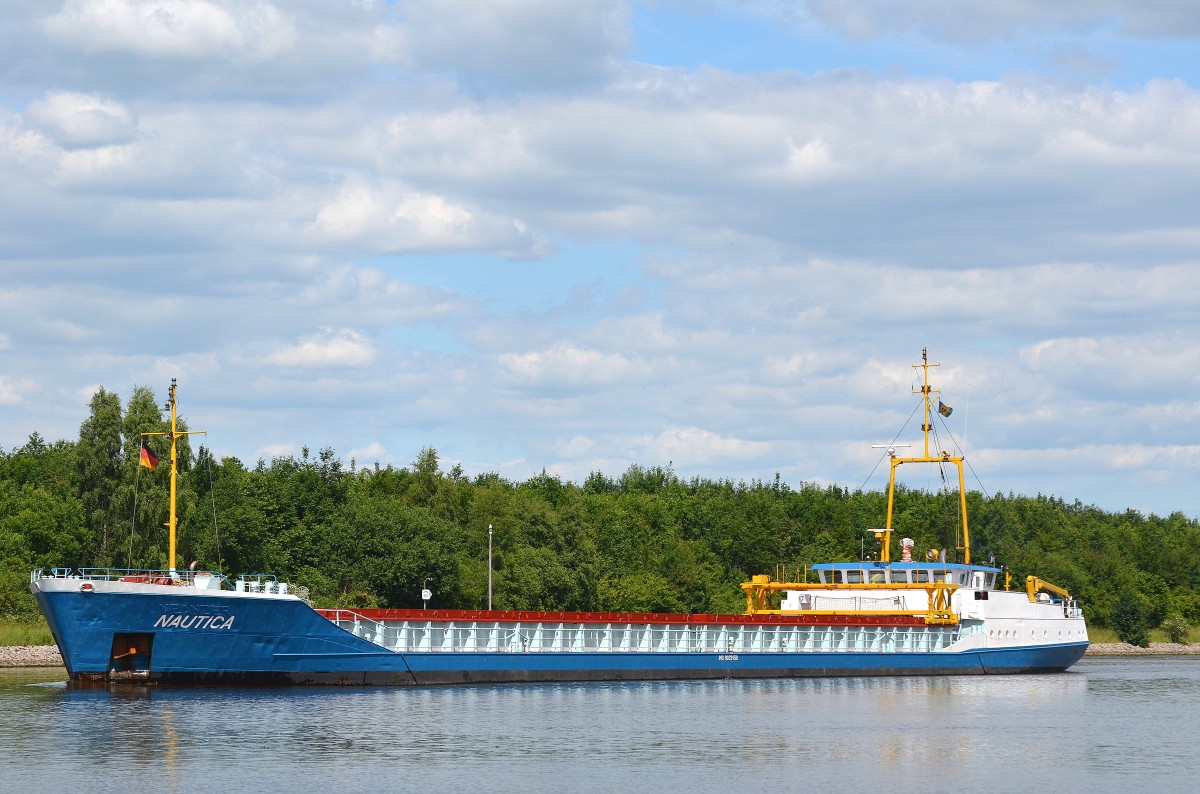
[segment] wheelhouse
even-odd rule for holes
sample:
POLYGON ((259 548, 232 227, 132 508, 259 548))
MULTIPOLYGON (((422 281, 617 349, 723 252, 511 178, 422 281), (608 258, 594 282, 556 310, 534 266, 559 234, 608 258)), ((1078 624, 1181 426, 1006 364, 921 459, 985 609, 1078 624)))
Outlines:
POLYGON ((813 565, 810 569, 822 584, 917 584, 940 582, 982 590, 995 590, 998 575, 1002 573, 1001 569, 985 566, 955 563, 879 562, 867 563, 825 563, 813 565))

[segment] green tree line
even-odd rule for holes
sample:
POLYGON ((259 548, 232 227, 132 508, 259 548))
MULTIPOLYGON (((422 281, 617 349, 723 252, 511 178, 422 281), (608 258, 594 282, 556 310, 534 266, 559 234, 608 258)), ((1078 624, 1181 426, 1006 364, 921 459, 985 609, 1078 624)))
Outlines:
MULTIPOLYGON (((580 485, 545 473, 517 483, 488 472, 468 479, 457 465, 444 472, 434 448, 422 449, 409 467, 346 467, 331 449, 257 462, 251 469, 233 457, 216 460, 203 445, 193 452, 184 436, 179 445, 179 568, 196 559, 202 567, 234 573, 267 572, 308 588, 317 605, 420 607, 422 585, 431 578, 435 607, 478 608, 487 604, 488 526, 493 526, 493 605, 501 609, 740 613, 746 604, 739 584, 757 573, 800 578, 811 563, 875 557, 879 546, 867 529, 883 524, 886 494, 810 484, 680 478, 668 467, 634 465, 615 478, 596 471, 580 485)), ((168 465, 149 471, 137 463, 142 433, 168 429, 151 390, 139 386, 126 403, 102 387, 94 396, 77 440, 48 443, 35 432, 23 447, 0 453, 0 616, 35 619, 38 612, 27 587, 30 569, 60 567, 167 568, 168 465)), ((1080 600, 1091 624, 1113 627, 1123 639, 1144 644, 1151 627, 1200 623, 1200 525, 1178 512, 1165 518, 1132 511, 1113 513, 1052 497, 968 493, 972 554, 978 562, 990 554, 1011 572, 1017 589, 1029 573, 1065 587, 1080 600)), ((959 535, 957 495, 901 488, 897 494, 891 555, 898 560, 900 536, 914 538, 917 550, 953 548, 959 535)))

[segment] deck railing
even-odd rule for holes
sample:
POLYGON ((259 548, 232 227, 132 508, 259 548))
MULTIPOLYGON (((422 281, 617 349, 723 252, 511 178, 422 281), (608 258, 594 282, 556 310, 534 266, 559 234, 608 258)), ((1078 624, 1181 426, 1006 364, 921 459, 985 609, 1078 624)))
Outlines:
POLYGON ((697 653, 880 652, 931 652, 945 649, 959 638, 959 626, 747 625, 673 625, 626 623, 618 624, 482 621, 461 622, 410 620, 378 621, 345 609, 320 609, 316 610, 332 622, 359 637, 396 652, 465 653, 489 652, 612 653, 634 652, 697 653))
POLYGON ((74 579, 96 581, 112 581, 147 584, 169 585, 228 591, 285 595, 292 594, 309 604, 309 592, 307 588, 279 581, 275 575, 262 573, 242 574, 232 581, 222 573, 210 571, 137 569, 127 568, 95 567, 91 568, 53 568, 47 573, 43 568, 34 569, 30 576, 31 583, 43 578, 58 579, 74 579))
POLYGON ((193 585, 197 576, 220 579, 230 590, 235 588, 229 579, 219 572, 182 570, 175 571, 139 568, 83 567, 77 569, 67 568, 51 568, 48 574, 43 568, 34 569, 31 573, 31 582, 42 578, 63 579, 83 579, 95 581, 120 581, 173 583, 187 585, 193 585))

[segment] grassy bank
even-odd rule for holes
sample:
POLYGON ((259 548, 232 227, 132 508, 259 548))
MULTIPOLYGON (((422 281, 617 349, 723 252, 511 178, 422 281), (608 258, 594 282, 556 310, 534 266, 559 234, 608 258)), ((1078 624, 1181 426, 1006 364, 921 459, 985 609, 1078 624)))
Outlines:
POLYGON ((44 620, 39 618, 35 621, 21 620, 10 618, 0 618, 0 646, 12 646, 33 645, 37 646, 54 644, 52 636, 44 620))
MULTIPOLYGON (((1116 643, 1120 642, 1114 630, 1107 628, 1091 626, 1087 626, 1089 641, 1093 643, 1116 643)), ((1166 641, 1164 640, 1155 640, 1158 641, 1166 641)))
MULTIPOLYGON (((1115 631, 1106 627, 1088 626, 1089 641, 1094 644, 1117 643, 1121 642, 1115 631)), ((1152 629, 1149 633, 1149 639, 1151 643, 1170 643, 1171 641, 1166 632, 1160 629, 1152 629)), ((1186 640, 1188 644, 1200 643, 1200 627, 1191 627, 1186 640)))

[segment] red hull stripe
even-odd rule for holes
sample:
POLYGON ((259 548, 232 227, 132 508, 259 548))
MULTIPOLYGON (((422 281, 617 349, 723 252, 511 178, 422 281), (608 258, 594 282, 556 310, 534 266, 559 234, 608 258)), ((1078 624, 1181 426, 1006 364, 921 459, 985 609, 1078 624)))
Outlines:
POLYGON ((484 610, 411 609, 365 608, 343 610, 319 608, 315 610, 331 620, 339 612, 353 612, 367 619, 382 622, 396 621, 481 622, 513 622, 623 624, 752 625, 909 626, 926 626, 924 617, 902 615, 735 615, 599 612, 484 610))

